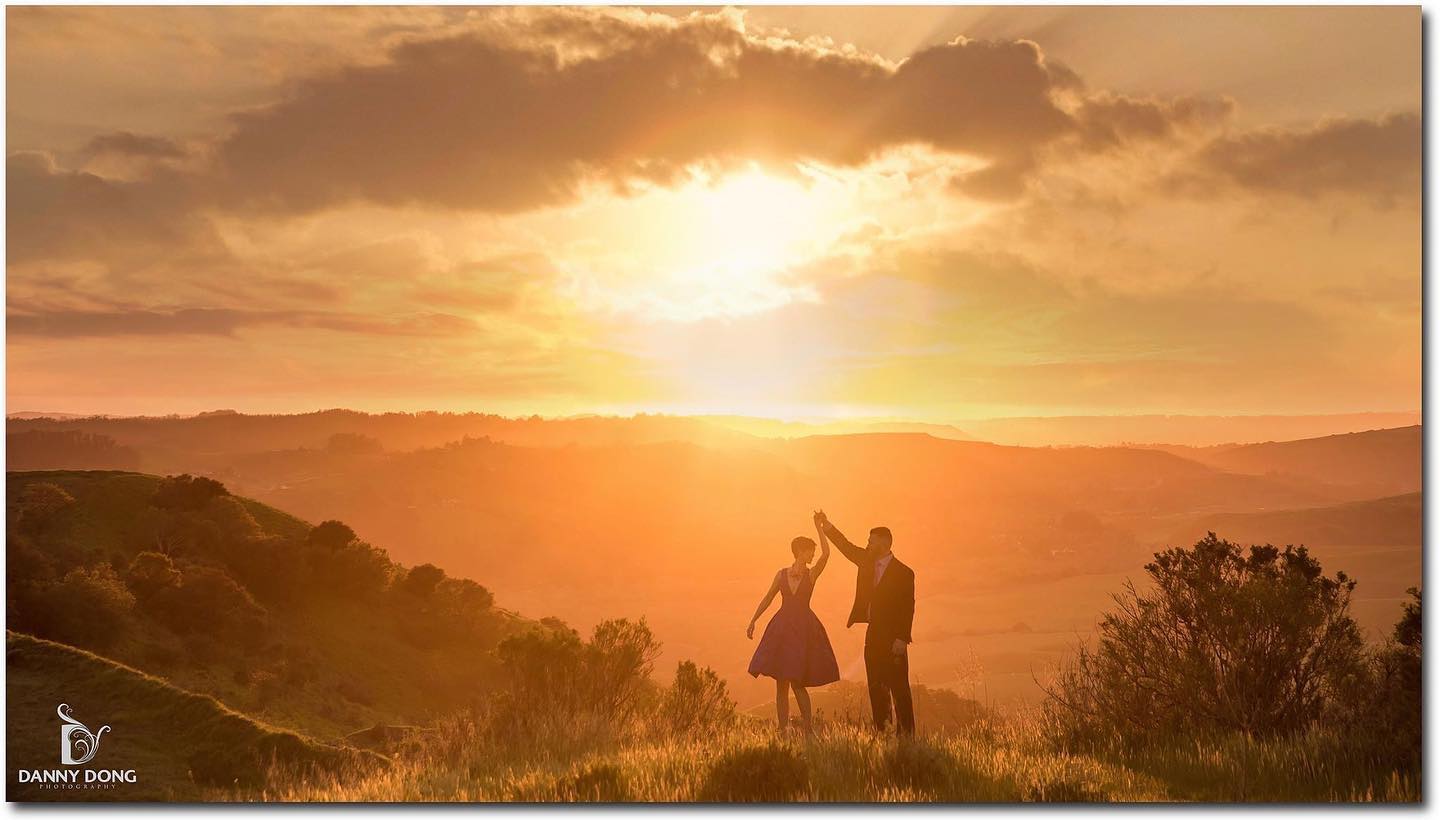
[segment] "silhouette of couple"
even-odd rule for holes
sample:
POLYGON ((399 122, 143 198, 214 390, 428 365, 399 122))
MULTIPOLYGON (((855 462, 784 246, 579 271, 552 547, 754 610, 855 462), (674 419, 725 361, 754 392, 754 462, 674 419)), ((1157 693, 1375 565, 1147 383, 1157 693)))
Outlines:
POLYGON ((823 510, 815 512, 813 518, 822 555, 812 568, 816 541, 800 535, 791 541, 794 563, 778 572, 746 630, 752 640, 756 623, 778 593, 782 599, 781 607, 767 626, 748 668, 752 676, 766 675, 775 679, 777 719, 782 730, 789 726, 789 690, 793 690, 800 709, 804 731, 811 731, 811 705, 807 688, 839 681, 838 664, 826 631, 810 605, 811 595, 829 560, 831 541, 858 569, 854 602, 846 625, 867 623, 864 656, 874 727, 882 732, 890 722, 892 701, 897 732, 902 735, 914 734, 914 718, 908 674, 908 655, 914 611, 914 572, 893 555, 891 531, 885 527, 872 528, 866 548, 857 547, 829 522, 823 510))

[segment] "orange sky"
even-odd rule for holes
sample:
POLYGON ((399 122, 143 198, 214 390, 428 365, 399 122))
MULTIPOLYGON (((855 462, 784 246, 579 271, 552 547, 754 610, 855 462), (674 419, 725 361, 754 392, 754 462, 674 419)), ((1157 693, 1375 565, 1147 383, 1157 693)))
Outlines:
POLYGON ((1418 8, 760 8, 746 11, 402 8, 11 8, 7 10, 7 394, 10 410, 157 413, 209 410, 460 409, 553 414, 650 409, 791 416, 876 415, 920 418, 1081 413, 1305 413, 1417 409, 1420 401, 1420 16, 1418 8))

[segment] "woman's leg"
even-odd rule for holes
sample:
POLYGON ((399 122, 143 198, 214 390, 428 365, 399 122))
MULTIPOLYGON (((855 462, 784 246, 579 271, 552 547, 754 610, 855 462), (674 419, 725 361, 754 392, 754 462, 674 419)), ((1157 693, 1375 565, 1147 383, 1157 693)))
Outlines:
POLYGON ((811 731, 812 723, 811 700, 805 687, 794 681, 792 685, 801 714, 803 728, 807 736, 811 731))
POLYGON ((779 730, 783 732, 788 727, 789 719, 789 698, 788 694, 789 682, 776 678, 776 706, 778 726, 779 730))

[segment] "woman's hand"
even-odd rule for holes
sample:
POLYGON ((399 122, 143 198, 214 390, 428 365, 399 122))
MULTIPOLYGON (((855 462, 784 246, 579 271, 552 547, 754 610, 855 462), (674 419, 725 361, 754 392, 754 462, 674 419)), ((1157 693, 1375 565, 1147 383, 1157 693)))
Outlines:
POLYGON ((755 627, 755 622, 752 620, 748 625, 746 629, 746 635, 747 639, 753 640, 753 635, 755 627))

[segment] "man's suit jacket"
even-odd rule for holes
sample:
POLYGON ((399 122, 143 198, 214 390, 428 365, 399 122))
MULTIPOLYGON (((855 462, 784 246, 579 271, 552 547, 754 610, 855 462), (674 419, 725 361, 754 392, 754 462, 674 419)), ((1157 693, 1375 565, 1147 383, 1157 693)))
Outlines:
POLYGON ((914 612, 914 571, 893 555, 878 585, 874 583, 875 562, 878 557, 865 548, 858 547, 850 542, 828 521, 825 526, 826 533, 839 552, 858 567, 855 598, 847 624, 868 623, 867 640, 892 640, 898 638, 910 643, 914 612))

